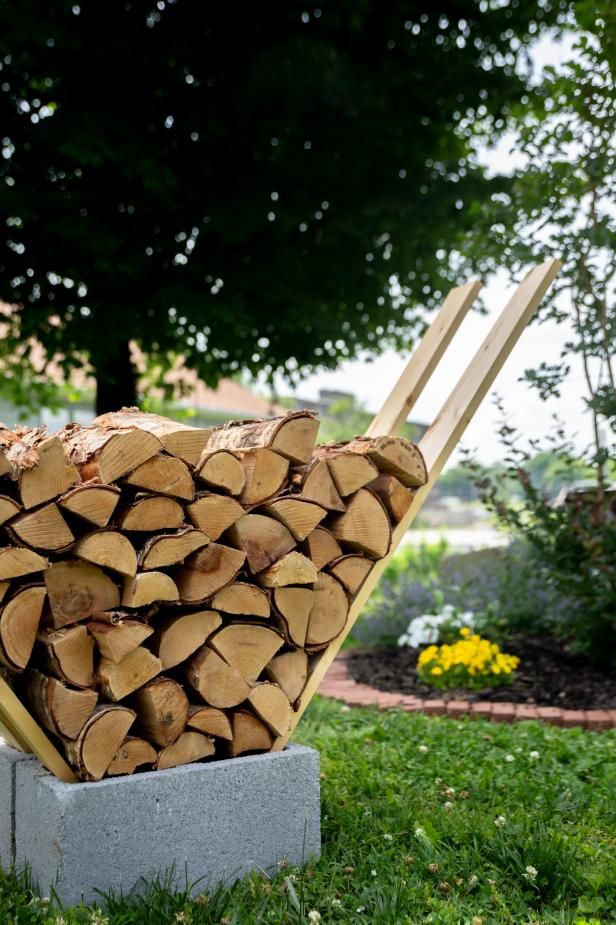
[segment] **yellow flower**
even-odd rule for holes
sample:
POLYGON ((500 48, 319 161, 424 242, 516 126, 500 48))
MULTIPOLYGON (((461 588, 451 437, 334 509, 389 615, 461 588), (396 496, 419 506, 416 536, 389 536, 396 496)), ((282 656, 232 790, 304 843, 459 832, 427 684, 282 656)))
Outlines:
POLYGON ((468 627, 464 627, 460 629, 460 635, 465 638, 469 636, 470 634, 470 630, 468 627))
POLYGON ((431 669, 431 674, 437 676, 442 675, 443 673, 443 669, 437 666, 436 666, 431 669))

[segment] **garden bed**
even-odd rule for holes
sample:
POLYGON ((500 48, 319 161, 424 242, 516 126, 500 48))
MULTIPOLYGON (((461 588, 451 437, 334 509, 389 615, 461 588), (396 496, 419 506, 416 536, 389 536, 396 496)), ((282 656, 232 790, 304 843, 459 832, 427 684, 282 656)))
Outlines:
POLYGON ((616 709, 616 677, 600 670, 585 658, 570 651, 565 644, 551 638, 540 638, 520 635, 510 639, 503 647, 503 651, 520 656, 521 662, 514 681, 505 687, 476 690, 461 689, 442 692, 424 683, 418 678, 415 667, 419 650, 407 647, 358 650, 350 652, 346 663, 348 672, 354 680, 382 691, 410 695, 422 699, 433 699, 502 702, 556 707, 573 710, 616 709))

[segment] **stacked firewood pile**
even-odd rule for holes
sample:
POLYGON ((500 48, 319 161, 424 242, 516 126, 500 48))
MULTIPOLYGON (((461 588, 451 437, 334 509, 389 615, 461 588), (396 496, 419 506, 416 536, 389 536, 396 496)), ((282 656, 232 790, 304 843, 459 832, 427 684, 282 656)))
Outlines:
POLYGON ((0 429, 0 657, 4 675, 83 780, 271 749, 277 736, 284 736, 318 655, 345 629, 350 604, 375 562, 390 550, 392 527, 409 508, 415 487, 426 482, 425 466, 417 448, 401 438, 358 438, 348 443, 314 447, 319 423, 309 411, 270 420, 234 423, 208 431, 128 408, 98 418, 91 426, 70 425, 55 435, 44 430, 0 429))

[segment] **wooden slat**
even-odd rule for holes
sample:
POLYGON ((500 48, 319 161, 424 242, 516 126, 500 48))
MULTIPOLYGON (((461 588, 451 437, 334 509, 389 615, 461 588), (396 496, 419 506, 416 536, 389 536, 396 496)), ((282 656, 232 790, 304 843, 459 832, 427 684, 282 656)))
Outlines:
POLYGON ((15 749, 23 751, 25 750, 22 745, 18 734, 10 724, 8 717, 5 717, 6 722, 0 722, 0 738, 4 740, 5 743, 15 749))
POLYGON ((462 435, 481 401, 491 387, 497 375, 562 265, 556 260, 549 260, 531 271, 519 285, 507 305, 419 444, 427 463, 429 475, 427 484, 418 489, 409 510, 393 531, 390 555, 376 563, 353 602, 344 632, 324 650, 309 679, 293 717, 290 732, 274 740, 273 751, 284 748, 344 641, 360 614, 402 538, 419 513, 436 479, 462 435))
POLYGON ((380 410, 374 418, 366 432, 366 436, 397 435, 404 424, 435 369, 481 289, 482 283, 476 280, 461 286, 453 288, 448 294, 440 310, 411 356, 405 369, 380 410))
POLYGON ((59 779, 67 783, 73 783, 77 781, 76 775, 23 705, 3 678, 0 678, 0 721, 7 729, 24 751, 33 753, 49 771, 59 779))

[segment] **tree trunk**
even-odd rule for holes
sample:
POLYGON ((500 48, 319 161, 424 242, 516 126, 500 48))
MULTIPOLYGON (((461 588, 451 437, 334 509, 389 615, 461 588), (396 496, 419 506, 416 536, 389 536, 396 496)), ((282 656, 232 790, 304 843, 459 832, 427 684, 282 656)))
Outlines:
POLYGON ((126 407, 135 406, 137 402, 137 373, 131 359, 129 341, 119 344, 112 358, 108 358, 104 366, 95 364, 96 390, 96 415, 126 407))

